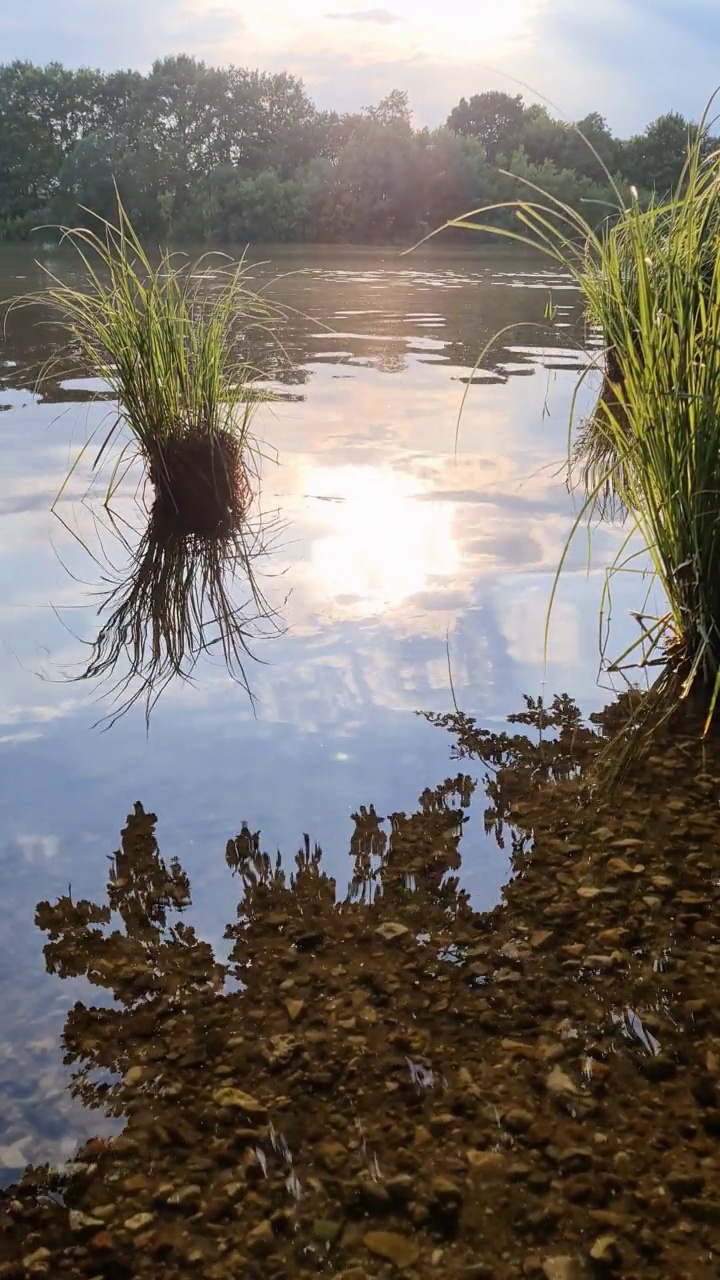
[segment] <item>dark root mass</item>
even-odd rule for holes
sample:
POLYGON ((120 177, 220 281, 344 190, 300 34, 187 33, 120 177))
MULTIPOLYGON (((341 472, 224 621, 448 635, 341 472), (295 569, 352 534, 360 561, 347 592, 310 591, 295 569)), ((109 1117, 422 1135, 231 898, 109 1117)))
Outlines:
POLYGON ((232 431, 222 431, 175 435, 164 441, 161 453, 150 462, 149 474, 155 493, 153 519, 156 537, 193 536, 205 538, 228 535, 246 516, 251 497, 242 439, 232 431))

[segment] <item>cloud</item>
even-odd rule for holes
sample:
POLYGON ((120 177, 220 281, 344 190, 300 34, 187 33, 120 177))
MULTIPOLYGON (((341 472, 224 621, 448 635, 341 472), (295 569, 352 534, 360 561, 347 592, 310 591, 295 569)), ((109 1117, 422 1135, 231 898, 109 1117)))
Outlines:
POLYGON ((720 42, 720 15, 715 0, 599 0, 592 6, 578 6, 575 0, 542 0, 530 23, 528 37, 515 56, 506 58, 497 67, 548 97, 569 119, 577 119, 593 108, 605 115, 614 131, 625 136, 640 131, 653 119, 664 112, 678 110, 690 118, 698 118, 717 82, 717 59, 720 42))
MULTIPOLYGON (((452 48, 445 39, 432 40, 408 12, 401 28, 366 27, 362 37, 350 34, 339 21, 336 39, 300 32, 291 50, 268 49, 265 54, 278 66, 284 54, 322 107, 353 111, 397 88, 408 89, 416 123, 433 127, 442 124, 459 98, 492 89, 523 93, 526 101, 548 101, 552 112, 573 121, 597 109, 621 137, 642 131, 653 118, 672 109, 697 120, 718 80, 717 64, 720 47, 720 9, 713 0, 599 0, 591 7, 577 6, 577 0, 529 0, 514 32, 480 50, 470 31, 452 48), (395 30, 404 32, 402 43, 396 39, 395 30)), ((444 10, 446 35, 461 29, 460 14, 451 0, 444 10)), ((405 17, 405 0, 395 0, 393 7, 405 17)))
POLYGON ((41 64, 57 60, 68 66, 91 65, 107 70, 129 65, 146 71, 156 58, 187 52, 206 58, 211 49, 217 61, 231 61, 224 53, 226 42, 240 42, 247 33, 247 21, 233 6, 208 3, 203 0, 153 0, 152 5, 143 0, 125 0, 122 23, 116 23, 114 6, 107 0, 71 0, 59 7, 55 0, 37 0, 23 11, 0 0, 0 33, 3 38, 4 60, 25 59, 41 64))
POLYGON ((309 0, 301 7, 292 0, 268 0, 260 7, 233 0, 126 0, 120 26, 111 0, 36 0, 24 7, 0 0, 0 27, 4 60, 27 58, 39 64, 57 59, 69 66, 136 67, 146 71, 156 57, 186 52, 218 66, 232 63, 267 71, 289 71, 303 78, 320 107, 352 112, 398 88, 408 89, 416 123, 433 127, 442 123, 458 100, 492 88, 523 93, 527 101, 551 99, 556 111, 574 120, 598 109, 621 136, 641 131, 650 120, 671 109, 697 119, 716 84, 720 33, 720 8, 716 0, 598 0, 590 7, 573 0, 504 0, 503 5, 487 5, 483 20, 467 26, 467 0, 446 0, 440 13, 433 0, 388 0, 391 9, 379 4, 326 12, 327 0, 309 0))
POLYGON ((327 13, 324 18, 334 21, 347 21, 361 23, 369 23, 384 26, 392 25, 404 21, 399 16, 386 9, 369 9, 367 10, 358 10, 345 13, 337 12, 327 13))

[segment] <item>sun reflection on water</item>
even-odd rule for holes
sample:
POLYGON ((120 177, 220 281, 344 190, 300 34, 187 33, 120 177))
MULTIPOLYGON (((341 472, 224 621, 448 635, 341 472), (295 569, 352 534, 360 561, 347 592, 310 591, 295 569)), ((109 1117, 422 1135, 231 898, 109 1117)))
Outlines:
POLYGON ((423 499, 428 487, 409 474, 387 468, 347 465, 312 469, 307 476, 308 492, 324 500, 319 518, 326 529, 311 544, 311 564, 323 593, 356 617, 374 615, 395 607, 440 579, 452 577, 461 569, 461 553, 455 533, 456 503, 423 499))

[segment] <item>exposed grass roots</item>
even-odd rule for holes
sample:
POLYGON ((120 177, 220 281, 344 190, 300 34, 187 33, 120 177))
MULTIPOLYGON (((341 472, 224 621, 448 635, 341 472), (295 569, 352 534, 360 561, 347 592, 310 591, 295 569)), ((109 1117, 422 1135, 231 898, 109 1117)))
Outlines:
POLYGON ((128 559, 123 569, 114 573, 115 583, 103 590, 97 614, 103 622, 90 651, 89 660, 75 680, 99 682, 113 709, 102 722, 109 726, 139 702, 144 703, 147 724, 156 702, 171 681, 192 682, 198 661, 205 655, 218 657, 230 675, 253 698, 247 663, 255 659, 254 643, 282 632, 282 622, 260 587, 255 569, 259 557, 267 553, 275 528, 248 521, 250 488, 244 494, 244 519, 207 534, 179 532, 175 511, 167 512, 163 501, 156 499, 140 539, 132 541, 111 516, 109 531, 118 539, 128 559))

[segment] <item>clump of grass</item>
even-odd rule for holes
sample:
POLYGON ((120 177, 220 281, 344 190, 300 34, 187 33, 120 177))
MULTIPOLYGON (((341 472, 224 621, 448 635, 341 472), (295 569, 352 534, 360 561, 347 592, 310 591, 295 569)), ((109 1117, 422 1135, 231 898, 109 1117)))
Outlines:
MULTIPOLYGON (((57 316, 69 335, 67 347, 80 371, 102 381, 117 407, 93 460, 93 472, 109 471, 102 527, 121 539, 123 564, 105 571, 98 612, 100 628, 79 678, 109 685, 110 724, 141 700, 148 720, 158 698, 172 680, 191 681, 202 655, 220 655, 230 675, 252 696, 247 670, 253 641, 282 628, 258 585, 253 563, 267 547, 267 526, 255 508, 260 455, 251 433, 252 417, 262 395, 256 387, 258 373, 245 353, 251 327, 273 328, 280 310, 248 287, 247 267, 220 254, 206 254, 197 261, 163 251, 153 258, 146 252, 119 200, 116 225, 98 218, 94 228, 61 228, 61 241, 76 249, 84 275, 76 289, 47 268, 48 288, 13 305, 44 304, 57 316), (150 502, 143 488, 142 528, 127 532, 114 514, 112 500, 137 461, 153 492, 150 502)), ((66 363, 65 355, 42 368, 40 382, 66 363)), ((89 448, 86 443, 58 495, 89 448)))
MULTIPOLYGON (((588 437, 581 446, 587 494, 570 537, 603 496, 615 498, 629 518, 628 536, 609 571, 608 580, 639 554, 627 548, 637 533, 669 605, 662 617, 639 616, 641 636, 610 668, 625 670, 640 649, 641 665, 663 665, 654 690, 654 704, 669 711, 681 697, 700 696, 708 728, 720 690, 720 176, 720 152, 708 153, 702 129, 688 144, 688 154, 678 191, 673 197, 643 210, 633 190, 627 204, 620 196, 606 227, 596 231, 581 214, 527 182, 528 199, 510 203, 520 224, 517 229, 499 229, 484 219, 492 208, 479 209, 447 224, 497 234, 537 249, 573 277, 585 299, 589 317, 602 328, 609 357, 610 393, 601 398, 588 437)), ((559 577, 567 554, 567 545, 557 572, 559 577)), ((578 459, 570 446, 570 467, 578 459)))
MULTIPOLYGON (((174 521, 177 533, 204 535, 216 529, 229 529, 242 518, 248 492, 244 461, 251 446, 250 432, 256 372, 248 358, 238 352, 250 324, 272 324, 273 312, 269 302, 247 288, 247 268, 219 254, 208 254, 196 262, 165 250, 153 261, 142 245, 119 201, 117 225, 97 218, 97 229, 60 228, 62 241, 74 247, 86 275, 81 288, 72 287, 47 268, 48 288, 22 303, 40 301, 51 308, 68 332, 69 346, 79 354, 83 370, 106 383, 117 403, 117 413, 98 449, 94 466, 118 443, 125 427, 152 483, 165 525, 174 521)), ((127 456, 127 445, 118 452, 109 492, 122 472, 127 456)))
POLYGON ((645 330, 647 318, 662 315, 677 325, 704 323, 702 313, 695 319, 701 297, 709 302, 720 248, 720 202, 717 187, 716 156, 703 156, 703 143, 701 137, 691 143, 677 196, 659 204, 655 199, 641 212, 635 197, 629 209, 623 209, 603 236, 603 253, 588 255, 581 282, 589 321, 601 329, 605 340, 603 385, 594 413, 581 432, 573 450, 573 465, 589 494, 599 488, 597 507, 611 515, 624 514, 619 484, 614 473, 624 466, 622 445, 632 430, 625 412, 628 368, 657 353, 657 342, 649 344, 645 330))

